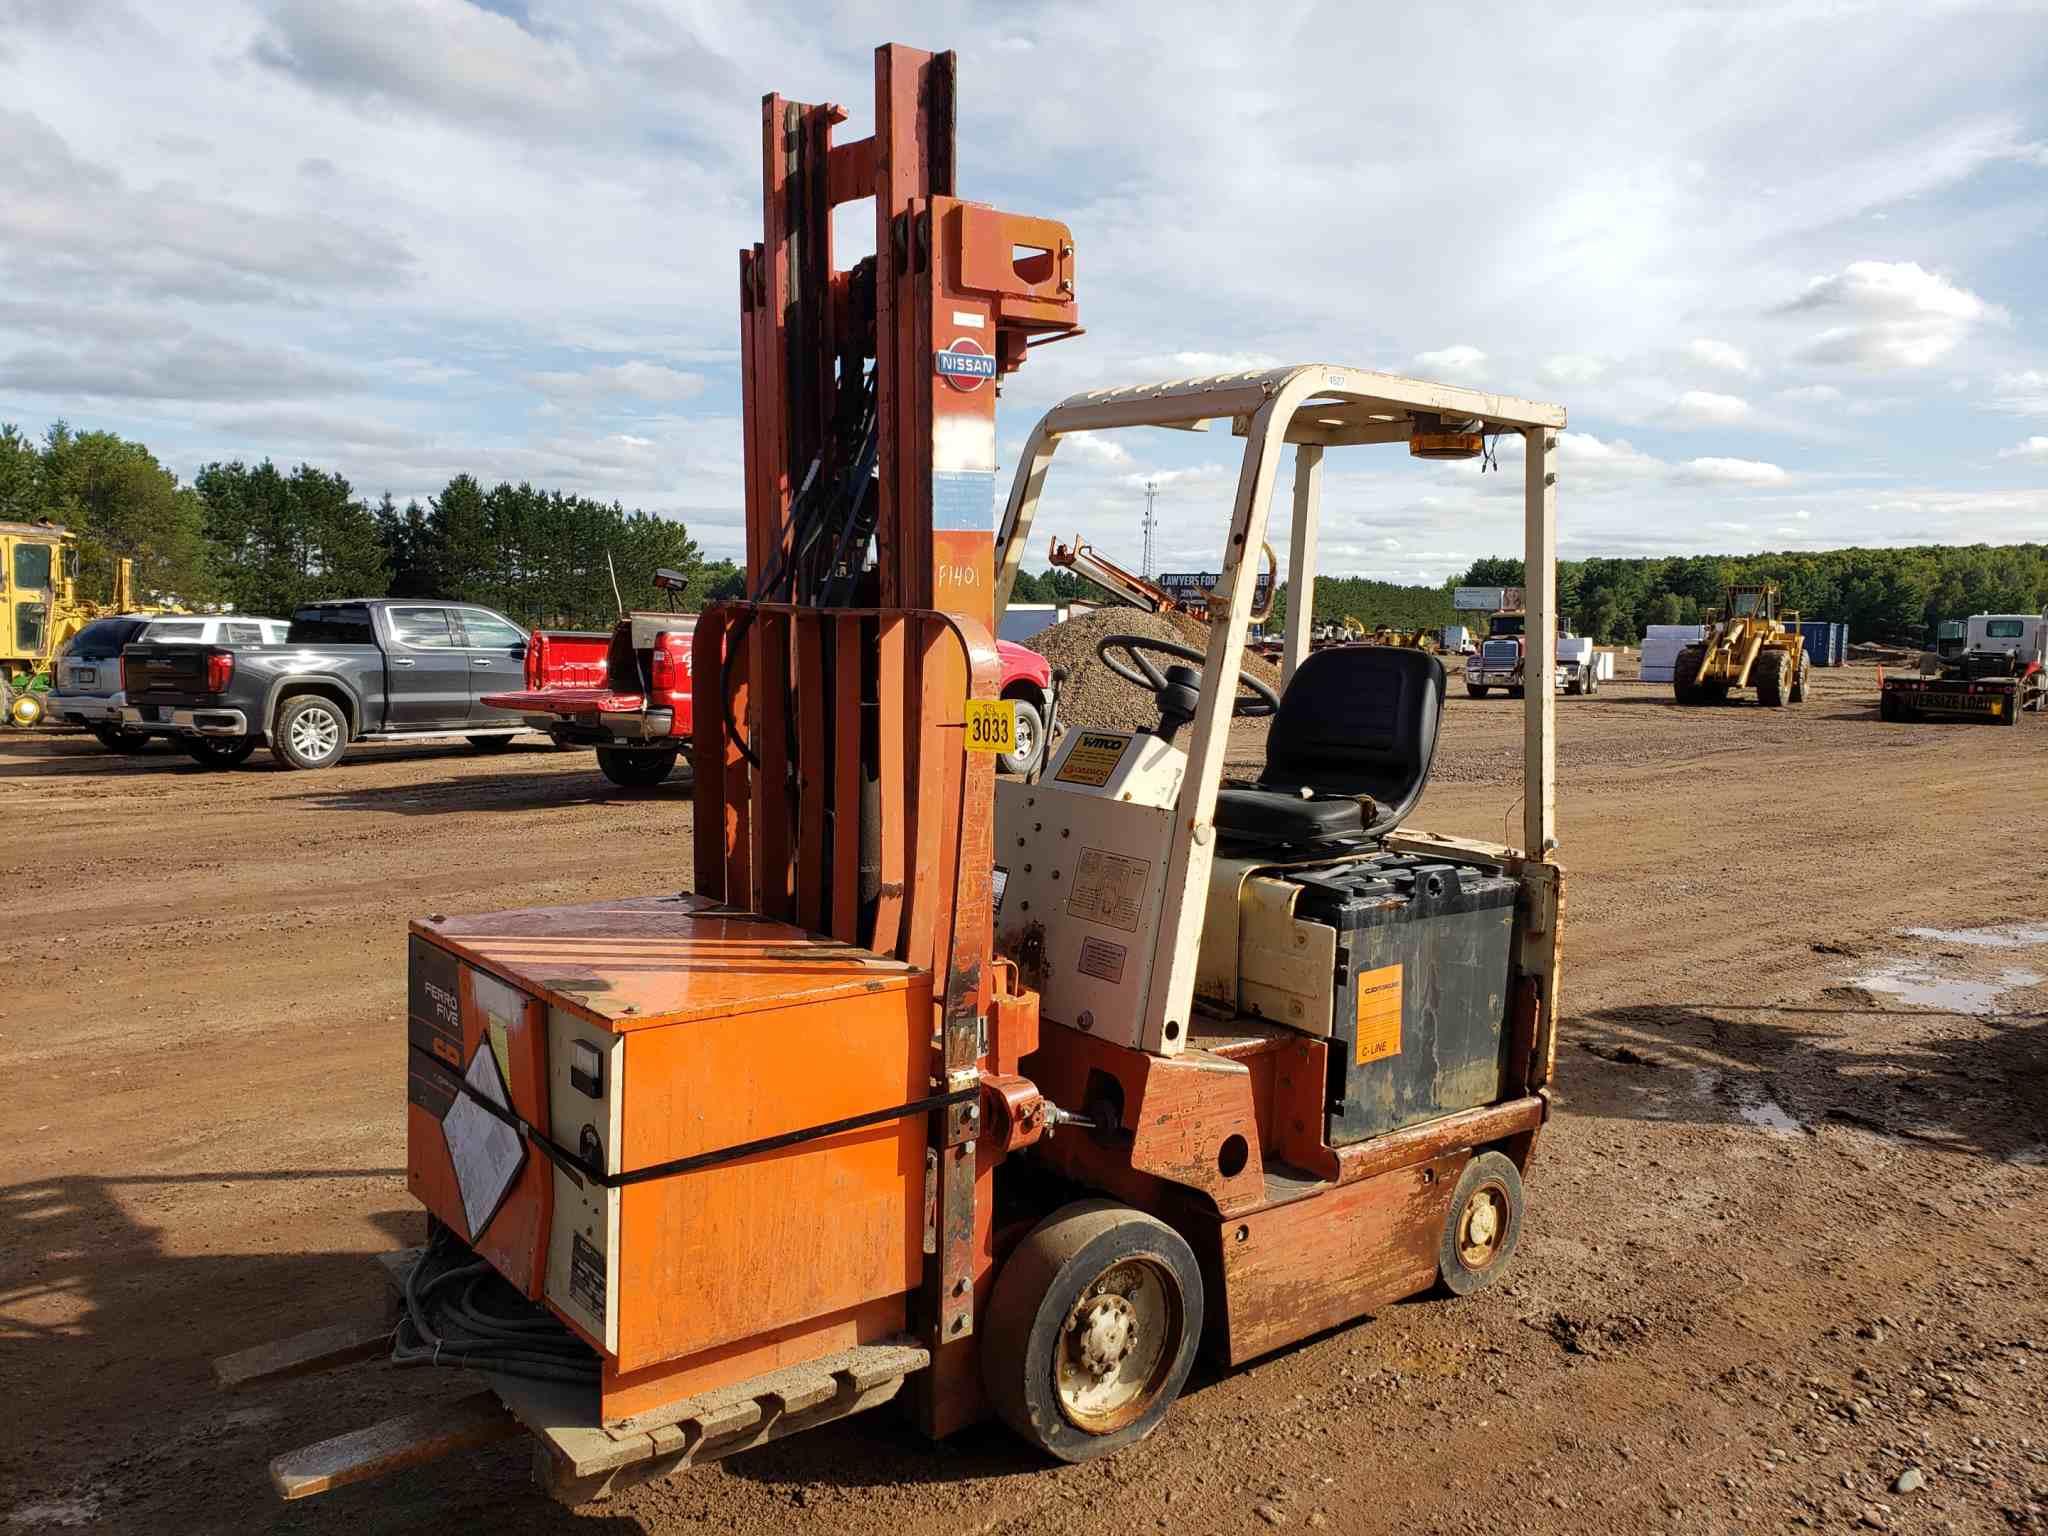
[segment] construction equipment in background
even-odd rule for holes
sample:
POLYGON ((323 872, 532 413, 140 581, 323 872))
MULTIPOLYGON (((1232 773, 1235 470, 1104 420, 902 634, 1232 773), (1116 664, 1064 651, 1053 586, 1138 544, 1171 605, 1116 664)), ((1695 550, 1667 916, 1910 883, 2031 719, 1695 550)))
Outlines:
POLYGON ((398 1364, 476 1368, 487 1389, 277 1458, 272 1481, 293 1498, 529 1430, 542 1485, 573 1503, 900 1398, 931 1437, 995 1416, 1054 1458, 1086 1461, 1143 1439, 1181 1391, 1199 1346, 1236 1365, 1434 1286, 1467 1294, 1504 1273, 1523 1229, 1522 1179, 1550 1109, 1562 914, 1550 693, 1526 703, 1521 849, 1405 829, 1428 779, 1444 699, 1443 664, 1420 650, 1344 645, 1310 656, 1321 460, 1329 448, 1439 440, 1442 420, 1521 434, 1534 664, 1551 664, 1557 407, 1325 363, 1076 395, 1041 419, 1024 448, 999 532, 993 529, 994 380, 1078 325, 1069 232, 953 196, 954 60, 892 46, 878 51, 875 137, 834 146, 841 109, 766 99, 765 240, 742 258, 748 600, 708 605, 694 628, 695 890, 586 905, 416 919, 409 934, 408 1186, 431 1214, 427 1249, 398 1256, 399 1328, 327 1329, 219 1365, 239 1385, 390 1350, 398 1364), (1157 701, 1147 731, 1070 731, 1040 779, 996 781, 992 762, 1011 735, 990 633, 1014 580, 1055 453, 1065 435, 1221 420, 1245 441, 1204 648, 1112 635, 1097 654, 1157 701), (1279 466, 1293 448, 1293 580, 1283 694, 1239 670, 1279 466), (832 270, 832 206, 875 196, 878 265, 832 270), (1272 714, 1265 768, 1247 784, 1221 782, 1234 716, 1272 714), (807 487, 838 484, 852 501, 803 506, 807 487), (835 413, 850 387, 873 410, 835 413))
POLYGON ((1778 585, 1768 583, 1728 585, 1720 612, 1708 619, 1703 640, 1680 651, 1674 665, 1672 687, 1677 704, 1700 705, 1722 703, 1734 689, 1755 687, 1758 702, 1770 708, 1804 701, 1811 663, 1799 631, 1797 612, 1784 612, 1778 585))
MULTIPOLYGON (((1069 571, 1096 584, 1115 600, 1149 613, 1182 613, 1206 622, 1209 606, 1208 592, 1212 589, 1219 573, 1193 573, 1161 576, 1157 581, 1123 568, 1077 536, 1071 546, 1060 544, 1055 537, 1048 551, 1049 566, 1069 571)), ((1277 558, 1270 544, 1263 549, 1266 568, 1257 588, 1261 596, 1251 616, 1254 624, 1262 623, 1269 617, 1278 588, 1277 558)))
POLYGON ((1959 653, 1937 657, 1933 675, 1886 675, 1880 695, 1880 716, 1886 721, 1908 721, 1923 718, 1970 719, 2016 727, 2022 714, 2048 712, 2048 611, 2041 614, 1977 614, 1964 623, 1964 645, 1959 653))
POLYGON ((111 602, 99 603, 79 598, 77 578, 78 552, 75 533, 52 521, 30 523, 0 522, 0 718, 14 728, 33 728, 43 721, 57 653, 89 622, 109 614, 174 611, 160 608, 133 609, 133 560, 118 559, 111 602))
POLYGON ((1364 643, 1435 652, 1440 648, 1437 632, 1425 627, 1408 630, 1402 630, 1383 624, 1374 628, 1364 639, 1364 643))
MULTIPOLYGON (((1484 698, 1497 686, 1513 699, 1523 697, 1526 689, 1528 612, 1516 607, 1491 616, 1488 635, 1464 668, 1466 693, 1473 698, 1484 698)), ((1598 661, 1591 639, 1571 634, 1569 624, 1560 616, 1554 640, 1552 674, 1554 691, 1573 696, 1591 695, 1598 691, 1598 661)))

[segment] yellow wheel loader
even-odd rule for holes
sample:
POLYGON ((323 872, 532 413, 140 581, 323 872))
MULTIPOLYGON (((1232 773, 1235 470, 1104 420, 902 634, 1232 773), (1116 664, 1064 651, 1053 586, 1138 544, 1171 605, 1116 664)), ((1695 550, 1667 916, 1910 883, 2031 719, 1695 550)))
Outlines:
POLYGON ((26 729, 42 724, 55 656, 85 625, 105 613, 131 611, 133 560, 119 560, 112 604, 100 604, 78 597, 76 534, 54 522, 40 521, 32 523, 0 522, 0 723, 26 729))
POLYGON ((1754 687, 1759 703, 1771 708, 1804 701, 1810 663, 1798 627, 1798 615, 1783 611, 1781 593, 1775 583, 1728 586, 1721 612, 1709 623, 1703 640, 1680 651, 1673 672, 1673 695, 1680 706, 1723 703, 1732 689, 1754 687))

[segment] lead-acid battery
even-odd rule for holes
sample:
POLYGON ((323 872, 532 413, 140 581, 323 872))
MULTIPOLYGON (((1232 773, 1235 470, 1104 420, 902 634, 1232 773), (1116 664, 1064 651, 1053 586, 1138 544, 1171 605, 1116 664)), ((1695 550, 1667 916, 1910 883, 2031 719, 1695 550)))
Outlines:
POLYGON ((1332 1146, 1348 1144, 1454 1112, 1495 1102, 1501 1096, 1507 1049, 1506 1024, 1516 883, 1490 869, 1387 854, 1370 860, 1276 875, 1301 888, 1294 910, 1296 921, 1329 925, 1336 933, 1331 1022, 1328 1139, 1332 1146))

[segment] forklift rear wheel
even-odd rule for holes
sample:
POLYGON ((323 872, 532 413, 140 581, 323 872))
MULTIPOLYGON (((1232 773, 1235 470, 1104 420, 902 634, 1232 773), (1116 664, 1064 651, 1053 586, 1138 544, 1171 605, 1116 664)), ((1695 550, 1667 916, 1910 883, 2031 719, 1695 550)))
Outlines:
POLYGON ((1079 1462, 1106 1456, 1147 1436, 1159 1423, 1187 1380, 1202 1331, 1204 1287, 1192 1249, 1176 1232, 1155 1218, 1112 1201, 1090 1200, 1064 1206, 1033 1228, 999 1273, 981 1329, 984 1384, 994 1409, 1020 1436, 1062 1461, 1079 1462))
POLYGON ((599 747, 596 752, 600 772, 612 783, 624 788, 651 788, 665 781, 675 766, 679 755, 679 749, 648 750, 599 747))
POLYGON ((1523 1222, 1524 1201, 1520 1176, 1513 1161, 1499 1152, 1484 1152, 1471 1159, 1449 1203, 1439 1256, 1440 1278, 1445 1289, 1458 1296, 1469 1295, 1492 1284, 1506 1269, 1518 1242, 1523 1222))

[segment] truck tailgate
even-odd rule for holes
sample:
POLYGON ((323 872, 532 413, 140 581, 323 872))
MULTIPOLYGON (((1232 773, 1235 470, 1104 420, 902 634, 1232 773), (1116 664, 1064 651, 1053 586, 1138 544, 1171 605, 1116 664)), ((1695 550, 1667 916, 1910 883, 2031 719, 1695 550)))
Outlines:
POLYGON ((187 696, 206 693, 208 647, 203 645, 144 646, 127 646, 120 663, 127 693, 131 700, 150 694, 187 696))

